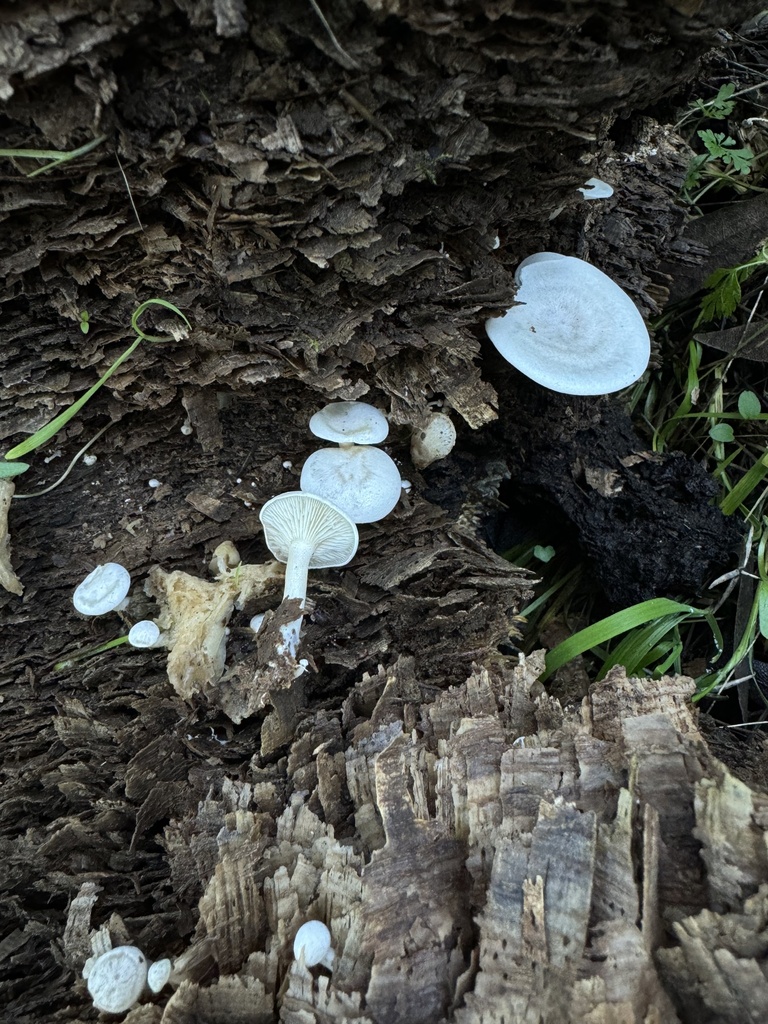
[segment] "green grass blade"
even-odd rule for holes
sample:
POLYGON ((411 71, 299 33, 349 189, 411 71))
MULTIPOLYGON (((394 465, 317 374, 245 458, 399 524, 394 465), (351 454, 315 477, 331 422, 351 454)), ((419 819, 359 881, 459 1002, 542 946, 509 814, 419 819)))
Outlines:
POLYGON ((545 680, 555 671, 572 659, 594 647, 662 616, 699 614, 695 608, 666 598, 656 598, 637 604, 607 617, 585 628, 564 641, 547 654, 545 664, 545 671, 541 678, 545 680))
MULTIPOLYGON (((676 614, 663 616, 653 620, 647 625, 630 630, 624 638, 606 658, 596 678, 600 681, 614 665, 622 665, 629 675, 636 674, 643 669, 651 662, 661 657, 660 653, 654 654, 663 639, 681 623, 688 615, 688 611, 676 614)), ((668 645, 665 645, 664 653, 668 652, 668 645)))
POLYGON ((727 515, 733 514, 741 506, 760 483, 768 472, 767 456, 763 456, 760 460, 754 463, 725 496, 720 503, 720 510, 727 515))
POLYGON ((68 151, 24 149, 0 149, 0 157, 38 159, 48 159, 49 163, 27 174, 27 178, 32 178, 62 164, 78 158, 88 153, 106 140, 108 135, 104 134, 78 148, 68 151))
POLYGON ((30 437, 7 452, 5 458, 9 460, 15 459, 32 451, 44 444, 69 422, 109 378, 115 371, 135 350, 142 341, 142 337, 137 337, 133 343, 120 355, 102 376, 84 395, 51 421, 30 437))

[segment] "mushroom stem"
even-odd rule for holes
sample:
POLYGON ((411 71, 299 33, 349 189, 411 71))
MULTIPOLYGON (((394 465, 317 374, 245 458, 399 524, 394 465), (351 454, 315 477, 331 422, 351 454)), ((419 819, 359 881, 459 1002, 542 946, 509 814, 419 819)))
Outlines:
MULTIPOLYGON (((309 564, 316 545, 309 542, 297 540, 290 545, 286 566, 283 599, 298 599, 304 608, 307 592, 309 564)), ((287 653, 294 658, 298 650, 303 615, 280 628, 284 641, 281 653, 287 653)))

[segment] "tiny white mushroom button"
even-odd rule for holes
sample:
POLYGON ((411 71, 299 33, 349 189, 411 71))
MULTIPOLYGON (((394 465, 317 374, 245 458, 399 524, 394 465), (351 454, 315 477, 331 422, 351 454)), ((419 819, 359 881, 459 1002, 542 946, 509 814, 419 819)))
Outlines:
POLYGON ((135 648, 151 648, 156 645, 160 637, 160 630, 156 623, 150 620, 141 620, 133 625, 128 634, 128 643, 135 648))
POLYGON ((149 968, 147 976, 147 984, 150 990, 156 994, 160 992, 168 982, 172 969, 171 959, 163 958, 152 964, 149 968))
POLYGON ((298 960, 303 956, 305 966, 312 967, 322 963, 329 967, 334 955, 331 946, 331 935, 329 930, 323 922, 314 920, 307 922, 299 928, 295 936, 293 949, 294 957, 298 960))
POLYGON ((417 468, 422 469, 441 459, 445 458, 452 450, 456 442, 456 429, 450 418, 445 413, 434 413, 427 420, 423 427, 414 433, 411 443, 411 454, 413 463, 417 468))
POLYGON ((113 948, 96 959, 90 967, 87 979, 87 987, 96 1009, 110 1013, 122 1013, 133 1007, 146 987, 149 964, 146 957, 137 947, 126 945, 113 948))
POLYGON ((109 562, 95 568, 76 588, 73 595, 73 603, 76 610, 82 614, 91 616, 102 615, 115 610, 124 600, 130 587, 130 575, 126 569, 118 563, 109 562))

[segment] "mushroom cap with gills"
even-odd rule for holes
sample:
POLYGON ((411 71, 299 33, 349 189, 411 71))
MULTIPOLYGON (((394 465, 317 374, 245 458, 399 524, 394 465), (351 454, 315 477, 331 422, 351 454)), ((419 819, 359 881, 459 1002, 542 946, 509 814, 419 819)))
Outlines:
POLYGON ((523 260, 515 273, 519 286, 516 298, 518 303, 500 317, 489 319, 485 325, 488 336, 503 357, 532 380, 556 392, 573 395, 602 395, 623 389, 638 379, 647 367, 650 354, 650 340, 643 318, 631 298, 604 273, 581 259, 543 251, 523 260))
POLYGON ((305 462, 300 479, 301 490, 321 496, 345 512, 354 523, 374 522, 384 518, 394 508, 401 496, 401 479, 400 472, 393 460, 382 450, 368 445, 349 446, 316 450, 305 462))
POLYGON ((260 514, 267 546, 278 561, 288 563, 291 544, 306 543, 313 547, 308 567, 314 569, 337 567, 347 564, 355 555, 359 541, 357 527, 343 511, 321 496, 301 491, 295 491, 281 494, 269 499, 262 508, 260 514))
POLYGON ((312 416, 309 422, 309 429, 316 436, 322 439, 340 444, 378 444, 388 436, 389 424, 384 414, 368 403, 351 401, 331 403, 312 416))

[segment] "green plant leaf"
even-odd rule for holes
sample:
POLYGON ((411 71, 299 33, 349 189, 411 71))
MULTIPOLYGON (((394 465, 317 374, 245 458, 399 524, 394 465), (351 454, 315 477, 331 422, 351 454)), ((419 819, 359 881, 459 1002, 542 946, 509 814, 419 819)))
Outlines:
POLYGON ((719 442, 731 442, 735 439, 733 429, 730 424, 722 423, 712 425, 709 430, 709 435, 712 440, 719 442))
POLYGON ((533 549, 533 555, 540 561, 547 564, 554 556, 556 552, 554 547, 550 545, 545 546, 537 545, 533 549))
POLYGON ((757 418, 761 413, 762 409, 760 400, 757 394, 753 391, 745 390, 740 393, 738 399, 738 409, 741 416, 747 420, 757 418))
POLYGON ((692 615, 702 615, 695 608, 666 598, 655 598, 637 604, 607 617, 574 634, 557 646, 546 655, 545 671, 541 678, 545 680, 560 667, 579 655, 622 634, 663 616, 692 615))
POLYGON ((0 479, 8 479, 19 475, 25 472, 30 468, 28 464, 20 462, 9 463, 2 460, 0 460, 0 479))

